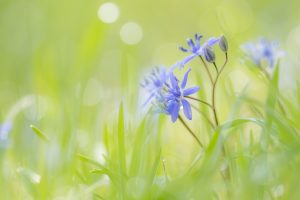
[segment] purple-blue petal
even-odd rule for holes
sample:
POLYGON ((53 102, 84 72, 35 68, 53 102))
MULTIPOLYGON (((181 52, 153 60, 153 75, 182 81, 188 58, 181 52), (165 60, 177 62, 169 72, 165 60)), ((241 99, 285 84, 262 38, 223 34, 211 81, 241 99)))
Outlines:
POLYGON ((187 39, 187 43, 190 48, 193 49, 194 47, 194 43, 192 39, 187 39))
POLYGON ((187 52, 189 50, 181 46, 179 46, 179 50, 184 51, 182 52, 187 52))
POLYGON ((170 67, 171 70, 169 71, 174 71, 175 68, 177 68, 181 69, 189 62, 198 55, 196 54, 193 54, 189 55, 182 60, 178 62, 177 62, 170 67))
POLYGON ((200 87, 199 86, 195 86, 195 87, 188 88, 183 91, 183 96, 187 96, 195 93, 198 91, 199 91, 200 87))
POLYGON ((173 88, 177 88, 178 87, 178 83, 175 76, 174 75, 172 71, 170 74, 170 80, 172 87, 173 88))
POLYGON ((200 40, 202 37, 202 35, 196 34, 195 35, 195 41, 200 41, 200 40))
POLYGON ((182 98, 182 102, 184 114, 185 115, 187 119, 191 120, 192 118, 192 112, 190 104, 187 100, 183 99, 182 98))
POLYGON ((211 47, 212 46, 219 42, 220 38, 215 38, 213 37, 209 39, 206 43, 207 45, 211 47))
POLYGON ((173 123, 177 120, 179 113, 180 108, 180 104, 176 101, 171 101, 167 107, 167 112, 171 115, 171 119, 173 123))
POLYGON ((182 81, 181 86, 182 89, 186 87, 186 85, 189 73, 191 71, 190 67, 186 73, 185 73, 182 81))
POLYGON ((192 54, 186 57, 181 61, 181 65, 184 66, 194 58, 198 55, 195 54, 192 54))
POLYGON ((149 102, 155 95, 153 92, 146 100, 143 104, 142 106, 144 106, 142 107, 146 106, 149 102))

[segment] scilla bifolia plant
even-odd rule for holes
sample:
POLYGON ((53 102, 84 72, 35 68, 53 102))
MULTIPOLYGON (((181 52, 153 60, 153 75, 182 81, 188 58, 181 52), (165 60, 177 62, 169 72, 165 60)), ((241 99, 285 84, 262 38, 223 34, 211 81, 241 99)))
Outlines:
POLYGON ((218 114, 216 108, 216 88, 219 78, 227 63, 228 57, 227 53, 228 49, 227 39, 223 36, 216 38, 209 38, 202 46, 200 42, 202 35, 195 34, 195 39, 187 39, 188 48, 180 47, 178 48, 182 51, 190 54, 182 60, 171 66, 169 70, 164 67, 155 68, 149 76, 147 77, 142 85, 148 92, 149 96, 145 103, 145 104, 152 103, 154 110, 171 116, 171 120, 174 124, 179 118, 179 120, 202 148, 205 147, 199 138, 195 134, 182 117, 181 110, 183 110, 183 114, 188 120, 192 120, 192 107, 189 101, 197 101, 209 107, 212 113, 214 123, 207 115, 206 117, 214 129, 218 128, 220 124, 219 123, 218 114), (181 80, 174 75, 175 70, 184 68, 187 63, 196 58, 198 58, 206 71, 212 86, 211 97, 212 95, 211 102, 193 97, 192 95, 199 91, 200 87, 197 86, 186 88, 189 74, 191 70, 189 67, 181 80), (213 48, 215 44, 219 44, 220 49, 225 53, 225 60, 221 67, 218 67, 215 61, 216 57, 213 48), (214 77, 209 64, 213 65, 216 72, 214 77))
POLYGON ((271 77, 270 72, 271 71, 275 68, 278 63, 279 58, 283 57, 285 53, 280 48, 279 50, 279 46, 278 42, 274 41, 270 41, 264 38, 260 38, 253 42, 247 42, 247 43, 240 45, 242 50, 250 61, 255 64, 255 66, 259 68, 270 81, 271 77))

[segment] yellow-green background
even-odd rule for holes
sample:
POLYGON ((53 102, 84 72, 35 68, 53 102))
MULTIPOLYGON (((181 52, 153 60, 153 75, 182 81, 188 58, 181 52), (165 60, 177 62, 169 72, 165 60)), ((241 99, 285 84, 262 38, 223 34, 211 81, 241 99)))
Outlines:
MULTIPOLYGON (((101 180, 101 176, 89 176, 89 167, 83 166, 76 154, 83 154, 98 160, 105 151, 103 145, 104 124, 109 123, 112 130, 117 126, 115 121, 120 103, 124 101, 125 119, 133 124, 126 128, 135 127, 143 116, 140 112, 140 83, 146 69, 161 64, 169 66, 186 56, 176 48, 185 44, 185 39, 199 33, 204 35, 204 40, 212 36, 226 35, 229 45, 229 63, 226 73, 226 79, 222 79, 220 89, 225 95, 219 96, 220 114, 222 122, 226 120, 232 108, 234 95, 242 91, 245 86, 249 85, 249 93, 254 99, 265 100, 268 87, 256 76, 258 72, 251 73, 243 61, 239 44, 262 36, 279 41, 287 55, 281 60, 280 78, 282 90, 293 97, 293 93, 299 73, 300 43, 299 1, 267 0, 263 1, 229 0, 220 1, 214 0, 132 0, 112 1, 120 8, 120 15, 116 23, 106 24, 97 17, 98 7, 106 1, 86 0, 1 0, 0 5, 0 125, 9 119, 14 122, 7 141, 2 142, 0 148, 0 199, 53 199, 57 198, 82 199, 95 198, 94 192, 105 197, 108 193, 98 185, 93 189, 88 187, 101 180), (126 45, 120 38, 120 30, 122 25, 132 20, 139 24, 143 31, 143 38, 137 45, 126 45), (31 123, 37 126, 48 136, 49 142, 42 141, 30 128, 31 123), (30 182, 31 172, 41 175, 41 181, 38 185, 30 182), (77 176, 86 176, 83 181, 77 176), (231 99, 223 99, 229 95, 231 99)), ((169 127, 161 143, 165 158, 170 166, 169 175, 177 178, 196 156, 197 146, 188 146, 193 142, 179 124, 173 125, 166 118, 162 126, 169 127)), ((205 90, 207 82, 204 71, 195 70, 201 77, 201 87, 205 90)), ((247 108, 241 111, 241 116, 253 116, 247 108)), ((207 130, 198 123, 191 125, 199 130, 207 130)), ((197 77, 193 76, 188 84, 195 85, 197 77)), ((219 64, 223 62, 221 53, 217 53, 219 64)), ((193 61, 191 66, 196 67, 198 61, 193 61)), ((293 175, 289 174, 287 179, 293 175)))

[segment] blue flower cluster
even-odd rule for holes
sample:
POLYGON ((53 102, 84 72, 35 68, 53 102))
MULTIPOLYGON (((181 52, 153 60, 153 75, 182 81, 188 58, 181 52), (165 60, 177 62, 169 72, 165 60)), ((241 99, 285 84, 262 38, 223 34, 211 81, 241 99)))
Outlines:
POLYGON ((275 67, 280 57, 284 56, 284 52, 283 51, 279 49, 279 45, 277 42, 273 41, 269 41, 263 38, 261 38, 254 42, 249 42, 242 45, 241 48, 247 56, 248 57, 249 57, 252 62, 259 67, 268 67, 272 69, 275 67))
POLYGON ((145 103, 146 104, 151 101, 156 108, 159 112, 167 114, 171 116, 172 122, 175 122, 178 118, 179 112, 182 105, 184 112, 186 117, 190 120, 192 119, 192 115, 190 103, 184 98, 187 96, 195 93, 201 88, 198 86, 186 88, 189 72, 192 70, 190 69, 185 73, 182 81, 180 82, 176 76, 175 76, 173 71, 168 71, 164 66, 159 68, 155 68, 149 76, 142 85, 148 92, 150 94, 145 103))
POLYGON ((199 86, 187 87, 188 76, 192 69, 188 69, 185 73, 181 82, 174 74, 175 69, 177 68, 181 69, 189 62, 196 57, 204 57, 209 63, 214 56, 212 48, 215 44, 219 43, 221 49, 225 51, 228 49, 226 40, 223 36, 218 38, 209 38, 202 46, 200 42, 202 35, 195 34, 194 39, 187 39, 188 48, 179 47, 180 50, 189 54, 187 57, 171 66, 169 70, 165 67, 161 67, 153 69, 149 76, 143 81, 145 82, 141 84, 149 94, 149 96, 146 101, 145 105, 151 102, 154 106, 157 111, 164 113, 171 116, 172 122, 175 122, 179 117, 180 110, 182 109, 184 114, 187 119, 192 120, 192 111, 191 106, 188 100, 189 96, 198 92, 200 88, 199 86))

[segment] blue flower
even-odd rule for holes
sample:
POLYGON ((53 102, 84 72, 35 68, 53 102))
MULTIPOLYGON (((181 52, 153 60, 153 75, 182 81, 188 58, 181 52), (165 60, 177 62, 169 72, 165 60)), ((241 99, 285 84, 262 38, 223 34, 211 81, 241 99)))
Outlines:
POLYGON ((145 105, 155 97, 159 98, 164 88, 168 86, 168 84, 167 82, 169 77, 169 73, 165 67, 157 67, 153 69, 150 74, 144 81, 145 82, 140 85, 144 88, 145 88, 150 95, 149 96, 144 104, 145 105))
POLYGON ((191 70, 190 68, 184 75, 184 76, 179 88, 179 81, 174 75, 172 71, 170 74, 170 83, 171 83, 167 93, 165 96, 166 105, 165 109, 166 113, 170 115, 171 117, 172 122, 175 122, 178 118, 179 112, 181 107, 183 107, 183 111, 186 118, 190 120, 192 119, 192 115, 191 106, 189 102, 187 101, 185 97, 195 93, 201 88, 197 86, 185 89, 188 77, 188 75, 191 70))
POLYGON ((249 42, 242 45, 241 48, 244 52, 258 67, 263 67, 266 63, 268 67, 273 68, 277 63, 279 58, 283 56, 284 52, 283 51, 279 49, 279 46, 277 42, 271 41, 262 38, 254 42, 249 42))
POLYGON ((181 46, 180 45, 179 49, 184 52, 190 53, 190 55, 189 55, 183 59, 183 60, 176 63, 171 67, 172 69, 179 66, 180 67, 182 68, 183 67, 189 62, 196 57, 204 55, 204 50, 205 48, 209 48, 218 43, 220 39, 220 38, 211 37, 202 45, 200 45, 200 41, 202 37, 202 35, 195 34, 195 39, 187 39, 188 48, 185 48, 181 46))
POLYGON ((0 140, 4 140, 7 139, 8 135, 12 128, 12 123, 10 121, 6 121, 1 125, 0 126, 0 140))

